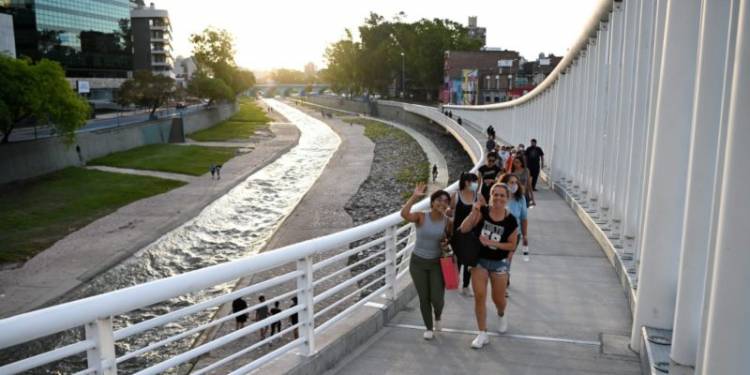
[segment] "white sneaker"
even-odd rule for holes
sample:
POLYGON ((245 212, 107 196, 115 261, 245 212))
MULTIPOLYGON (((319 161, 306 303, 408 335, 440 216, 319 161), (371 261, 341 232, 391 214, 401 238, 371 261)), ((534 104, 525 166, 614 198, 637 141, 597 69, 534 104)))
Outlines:
POLYGON ((500 333, 504 333, 507 331, 508 327, 508 323, 507 312, 506 315, 502 316, 498 315, 498 332, 500 333))
POLYGON ((477 337, 472 341, 471 346, 473 348, 477 349, 481 349, 484 345, 489 344, 489 338, 486 333, 487 332, 481 331, 477 337))
POLYGON ((469 287, 464 287, 466 288, 462 288, 462 295, 463 295, 467 297, 473 297, 474 295, 472 289, 469 287))
POLYGON ((429 330, 426 330, 423 335, 423 338, 426 340, 431 340, 434 338, 434 334, 433 331, 429 330))
POLYGON ((440 320, 435 320, 434 323, 434 330, 435 332, 442 331, 442 327, 441 322, 440 320))

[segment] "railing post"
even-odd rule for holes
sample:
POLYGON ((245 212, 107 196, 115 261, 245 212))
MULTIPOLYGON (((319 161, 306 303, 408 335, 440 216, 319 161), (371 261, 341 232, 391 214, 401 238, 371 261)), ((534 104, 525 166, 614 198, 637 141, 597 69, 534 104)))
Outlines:
POLYGON ((313 263, 312 258, 308 256, 297 261, 297 270, 304 273, 297 278, 297 294, 298 304, 304 308, 299 312, 298 327, 299 334, 304 342, 303 354, 308 356, 315 353, 314 320, 314 300, 313 271, 313 263))
POLYGON ((385 266, 386 274, 386 298, 393 300, 396 300, 397 270, 397 261, 396 256, 397 252, 397 248, 396 244, 397 240, 396 236, 397 226, 390 226, 386 228, 385 234, 386 238, 385 243, 385 256, 386 268, 385 266))
POLYGON ((112 320, 110 316, 109 318, 100 319, 90 322, 85 325, 85 335, 87 340, 91 340, 95 343, 95 347, 87 351, 87 358, 88 368, 96 370, 96 374, 105 375, 112 375, 117 374, 116 364, 115 343, 113 335, 112 320))

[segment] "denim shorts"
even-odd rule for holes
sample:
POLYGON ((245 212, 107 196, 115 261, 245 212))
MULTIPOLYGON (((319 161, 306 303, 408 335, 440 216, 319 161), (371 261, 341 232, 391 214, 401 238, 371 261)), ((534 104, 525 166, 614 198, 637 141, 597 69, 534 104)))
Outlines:
POLYGON ((507 258, 500 260, 493 260, 482 258, 480 258, 478 262, 478 266, 483 268, 493 273, 508 273, 510 269, 510 265, 508 262, 507 258))

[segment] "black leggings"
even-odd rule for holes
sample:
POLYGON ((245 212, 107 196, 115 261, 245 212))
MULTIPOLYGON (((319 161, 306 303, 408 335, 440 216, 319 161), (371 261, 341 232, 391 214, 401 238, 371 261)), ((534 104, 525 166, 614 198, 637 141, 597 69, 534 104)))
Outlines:
POLYGON ((463 271, 462 280, 463 280, 462 285, 463 288, 467 288, 469 286, 471 278, 469 267, 465 264, 462 264, 459 257, 456 257, 456 260, 459 272, 461 271, 461 267, 463 267, 463 271))

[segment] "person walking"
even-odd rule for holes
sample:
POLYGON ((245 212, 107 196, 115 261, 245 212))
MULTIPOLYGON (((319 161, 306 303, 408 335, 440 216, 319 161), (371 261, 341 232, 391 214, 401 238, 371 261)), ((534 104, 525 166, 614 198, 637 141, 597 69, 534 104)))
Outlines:
MULTIPOLYGON (((517 243, 522 243, 524 247, 528 246, 528 237, 527 233, 528 227, 528 208, 523 186, 520 183, 517 176, 510 174, 506 174, 501 178, 501 182, 508 185, 510 192, 510 196, 506 207, 517 220, 519 231, 517 243)), ((510 271, 512 267, 512 261, 515 250, 508 255, 508 283, 508 288, 510 284, 510 271)), ((506 288, 506 297, 510 296, 506 288)), ((523 257, 527 257, 526 252, 523 257)))
MULTIPOLYGON (((247 303, 241 297, 236 299, 232 303, 232 308, 233 314, 241 311, 247 309, 247 303)), ((236 330, 243 328, 248 318, 248 313, 244 313, 235 317, 236 325, 236 330)))
POLYGON ((537 191, 536 186, 540 172, 544 167, 544 153, 542 149, 537 146, 537 139, 530 139, 531 146, 525 150, 526 162, 531 175, 531 186, 533 191, 537 191))
POLYGON ((211 163, 210 166, 211 179, 213 180, 215 176, 216 172, 216 168, 215 164, 211 163))
POLYGON ((479 190, 478 176, 470 172, 465 172, 461 174, 459 181, 459 190, 451 195, 451 213, 453 217, 453 230, 454 236, 451 238, 457 240, 452 242, 452 249, 456 255, 458 268, 460 273, 463 266, 462 281, 462 295, 472 297, 473 293, 469 287, 471 279, 469 269, 475 264, 468 264, 469 252, 468 244, 463 241, 458 242, 458 228, 470 213, 474 204, 478 202, 485 202, 479 190))
MULTIPOLYGON (((255 319, 256 322, 261 321, 265 319, 269 316, 269 310, 268 306, 264 304, 257 309, 255 319)), ((268 332, 268 328, 269 327, 265 326, 259 329, 261 340, 265 339, 268 332)), ((266 299, 264 295, 259 295, 258 299, 260 303, 264 303, 266 299)))
POLYGON ((216 178, 218 180, 220 180, 221 176, 221 174, 220 176, 222 166, 223 165, 219 164, 215 166, 216 178))
MULTIPOLYGON (((275 334, 280 332, 281 330, 282 325, 280 320, 275 322, 271 323, 271 329, 270 336, 272 336, 275 334)), ((279 301, 275 301, 274 303, 274 307, 270 310, 271 315, 275 315, 281 313, 282 310, 280 309, 279 304, 280 306, 279 301)))
POLYGON ((531 180, 530 173, 524 162, 524 158, 520 156, 520 152, 513 160, 512 169, 510 173, 518 178, 519 185, 523 187, 523 190, 525 194, 527 206, 536 205, 531 185, 531 180))
POLYGON ((481 191, 483 198, 484 196, 485 201, 489 201, 489 195, 490 187, 494 184, 497 177, 503 170, 497 166, 497 154, 493 151, 489 151, 486 155, 486 164, 480 167, 478 170, 482 180, 482 187, 481 191))
POLYGON ((490 190, 491 194, 489 206, 484 205, 480 202, 475 203, 469 216, 464 220, 458 229, 463 233, 468 233, 478 228, 480 246, 478 265, 471 269, 471 282, 475 297, 475 312, 477 324, 480 332, 472 342, 470 347, 478 349, 489 343, 489 338, 487 334, 486 311, 487 280, 491 285, 491 296, 496 308, 498 319, 497 331, 503 333, 507 331, 508 321, 506 314, 507 301, 505 296, 508 274, 508 256, 517 246, 517 220, 506 207, 510 195, 510 191, 507 185, 500 183, 492 186, 490 190))
POLYGON ((491 151, 495 151, 497 145, 494 136, 489 136, 487 141, 486 144, 486 150, 487 152, 491 151))
POLYGON ((436 164, 434 164, 432 168, 432 179, 433 183, 435 182, 438 175, 438 169, 436 164))
POLYGON ((444 282, 440 262, 440 258, 442 254, 441 246, 447 245, 452 227, 446 213, 450 203, 450 195, 442 189, 430 194, 430 210, 425 212, 411 212, 412 206, 426 193, 426 185, 418 182, 412 195, 401 209, 401 215, 406 221, 416 224, 416 240, 410 262, 409 271, 418 294, 422 318, 426 328, 423 337, 426 341, 434 338, 434 331, 439 331, 442 311, 444 306, 444 282))

